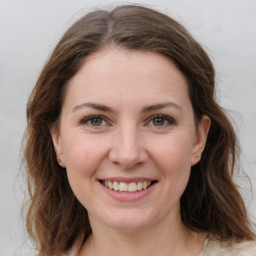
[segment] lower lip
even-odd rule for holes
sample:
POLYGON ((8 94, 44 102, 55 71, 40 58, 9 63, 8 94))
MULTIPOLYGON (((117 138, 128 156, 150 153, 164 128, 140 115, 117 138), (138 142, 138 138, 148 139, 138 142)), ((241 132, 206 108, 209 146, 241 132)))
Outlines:
POLYGON ((154 183, 149 187, 146 189, 141 190, 136 192, 119 192, 108 188, 100 182, 99 183, 103 189, 108 195, 117 200, 120 201, 126 202, 131 201, 136 201, 146 197, 148 195, 149 195, 154 188, 156 184, 157 183, 154 183))

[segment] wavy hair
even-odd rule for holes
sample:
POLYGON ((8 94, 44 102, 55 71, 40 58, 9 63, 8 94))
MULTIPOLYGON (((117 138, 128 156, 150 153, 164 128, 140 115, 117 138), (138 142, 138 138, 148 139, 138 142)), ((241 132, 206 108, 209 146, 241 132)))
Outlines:
POLYGON ((196 125, 204 114, 210 116, 211 126, 205 148, 200 162, 192 167, 189 181, 185 191, 181 198, 181 217, 185 226, 191 230, 210 233, 220 240, 233 239, 253 239, 254 236, 243 200, 232 178, 238 157, 239 150, 237 138, 232 125, 222 108, 218 105, 215 99, 215 73, 213 65, 209 57, 200 45, 181 24, 166 15, 154 10, 142 6, 132 5, 118 6, 111 11, 97 10, 84 16, 68 29, 57 45, 44 67, 30 96, 27 106, 27 127, 25 135, 24 163, 27 177, 29 196, 26 222, 29 235, 35 243, 40 255, 59 255, 68 251, 78 239, 86 240, 91 233, 91 229, 86 210, 75 197, 70 187, 65 170, 58 165, 49 129, 58 122, 66 89, 66 85, 70 78, 75 75, 85 59, 91 54, 107 47, 116 47, 139 51, 150 51, 165 55, 173 61, 186 78, 188 86, 196 125))

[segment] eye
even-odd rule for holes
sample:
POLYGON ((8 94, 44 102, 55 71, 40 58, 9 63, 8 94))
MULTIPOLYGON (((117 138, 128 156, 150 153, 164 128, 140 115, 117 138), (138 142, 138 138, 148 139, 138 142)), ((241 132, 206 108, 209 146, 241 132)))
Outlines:
POLYGON ((89 121, 91 125, 96 126, 101 126, 103 122, 102 118, 98 117, 96 117, 89 120, 89 121))
POLYGON ((170 117, 165 115, 156 115, 152 116, 149 120, 148 125, 151 126, 157 127, 160 128, 166 128, 172 125, 176 124, 176 123, 173 118, 170 117))
POLYGON ((100 127, 108 125, 109 124, 105 121, 104 117, 103 117, 99 115, 93 115, 82 119, 80 122, 83 126, 84 125, 91 127, 100 127))
POLYGON ((160 117, 157 117, 153 119, 152 122, 155 126, 163 126, 164 125, 166 120, 164 118, 160 117))

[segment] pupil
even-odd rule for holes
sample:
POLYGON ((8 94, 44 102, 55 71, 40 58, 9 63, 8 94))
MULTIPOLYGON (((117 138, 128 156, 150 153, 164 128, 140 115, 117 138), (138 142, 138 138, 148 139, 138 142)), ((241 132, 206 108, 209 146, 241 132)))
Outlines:
POLYGON ((91 121, 92 125, 96 126, 100 126, 102 123, 102 119, 100 118, 93 118, 91 121))
POLYGON ((164 119, 162 118, 155 118, 153 121, 154 125, 159 126, 165 125, 164 124, 164 119))

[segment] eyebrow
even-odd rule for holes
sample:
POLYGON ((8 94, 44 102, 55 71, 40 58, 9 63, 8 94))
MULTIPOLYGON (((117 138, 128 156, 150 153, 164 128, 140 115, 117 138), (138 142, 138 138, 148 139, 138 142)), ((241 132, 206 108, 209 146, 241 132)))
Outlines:
MULTIPOLYGON (((113 113, 114 111, 112 108, 102 104, 87 102, 89 103, 85 103, 75 106, 72 110, 72 112, 74 112, 81 109, 85 107, 93 108, 94 109, 101 111, 113 113)), ((160 103, 143 107, 142 111, 140 112, 144 113, 153 111, 169 107, 172 107, 182 111, 182 108, 178 105, 172 102, 163 102, 165 103, 160 103)))
POLYGON ((148 106, 147 106, 142 109, 142 112, 148 112, 161 109, 165 108, 170 107, 176 108, 178 110, 183 111, 181 107, 181 106, 178 105, 172 102, 165 102, 163 103, 156 104, 148 106))
POLYGON ((75 106, 72 110, 72 112, 74 112, 81 109, 85 107, 87 107, 102 111, 107 112, 114 112, 113 109, 105 105, 94 103, 93 103, 87 102, 89 103, 85 103, 75 106))

